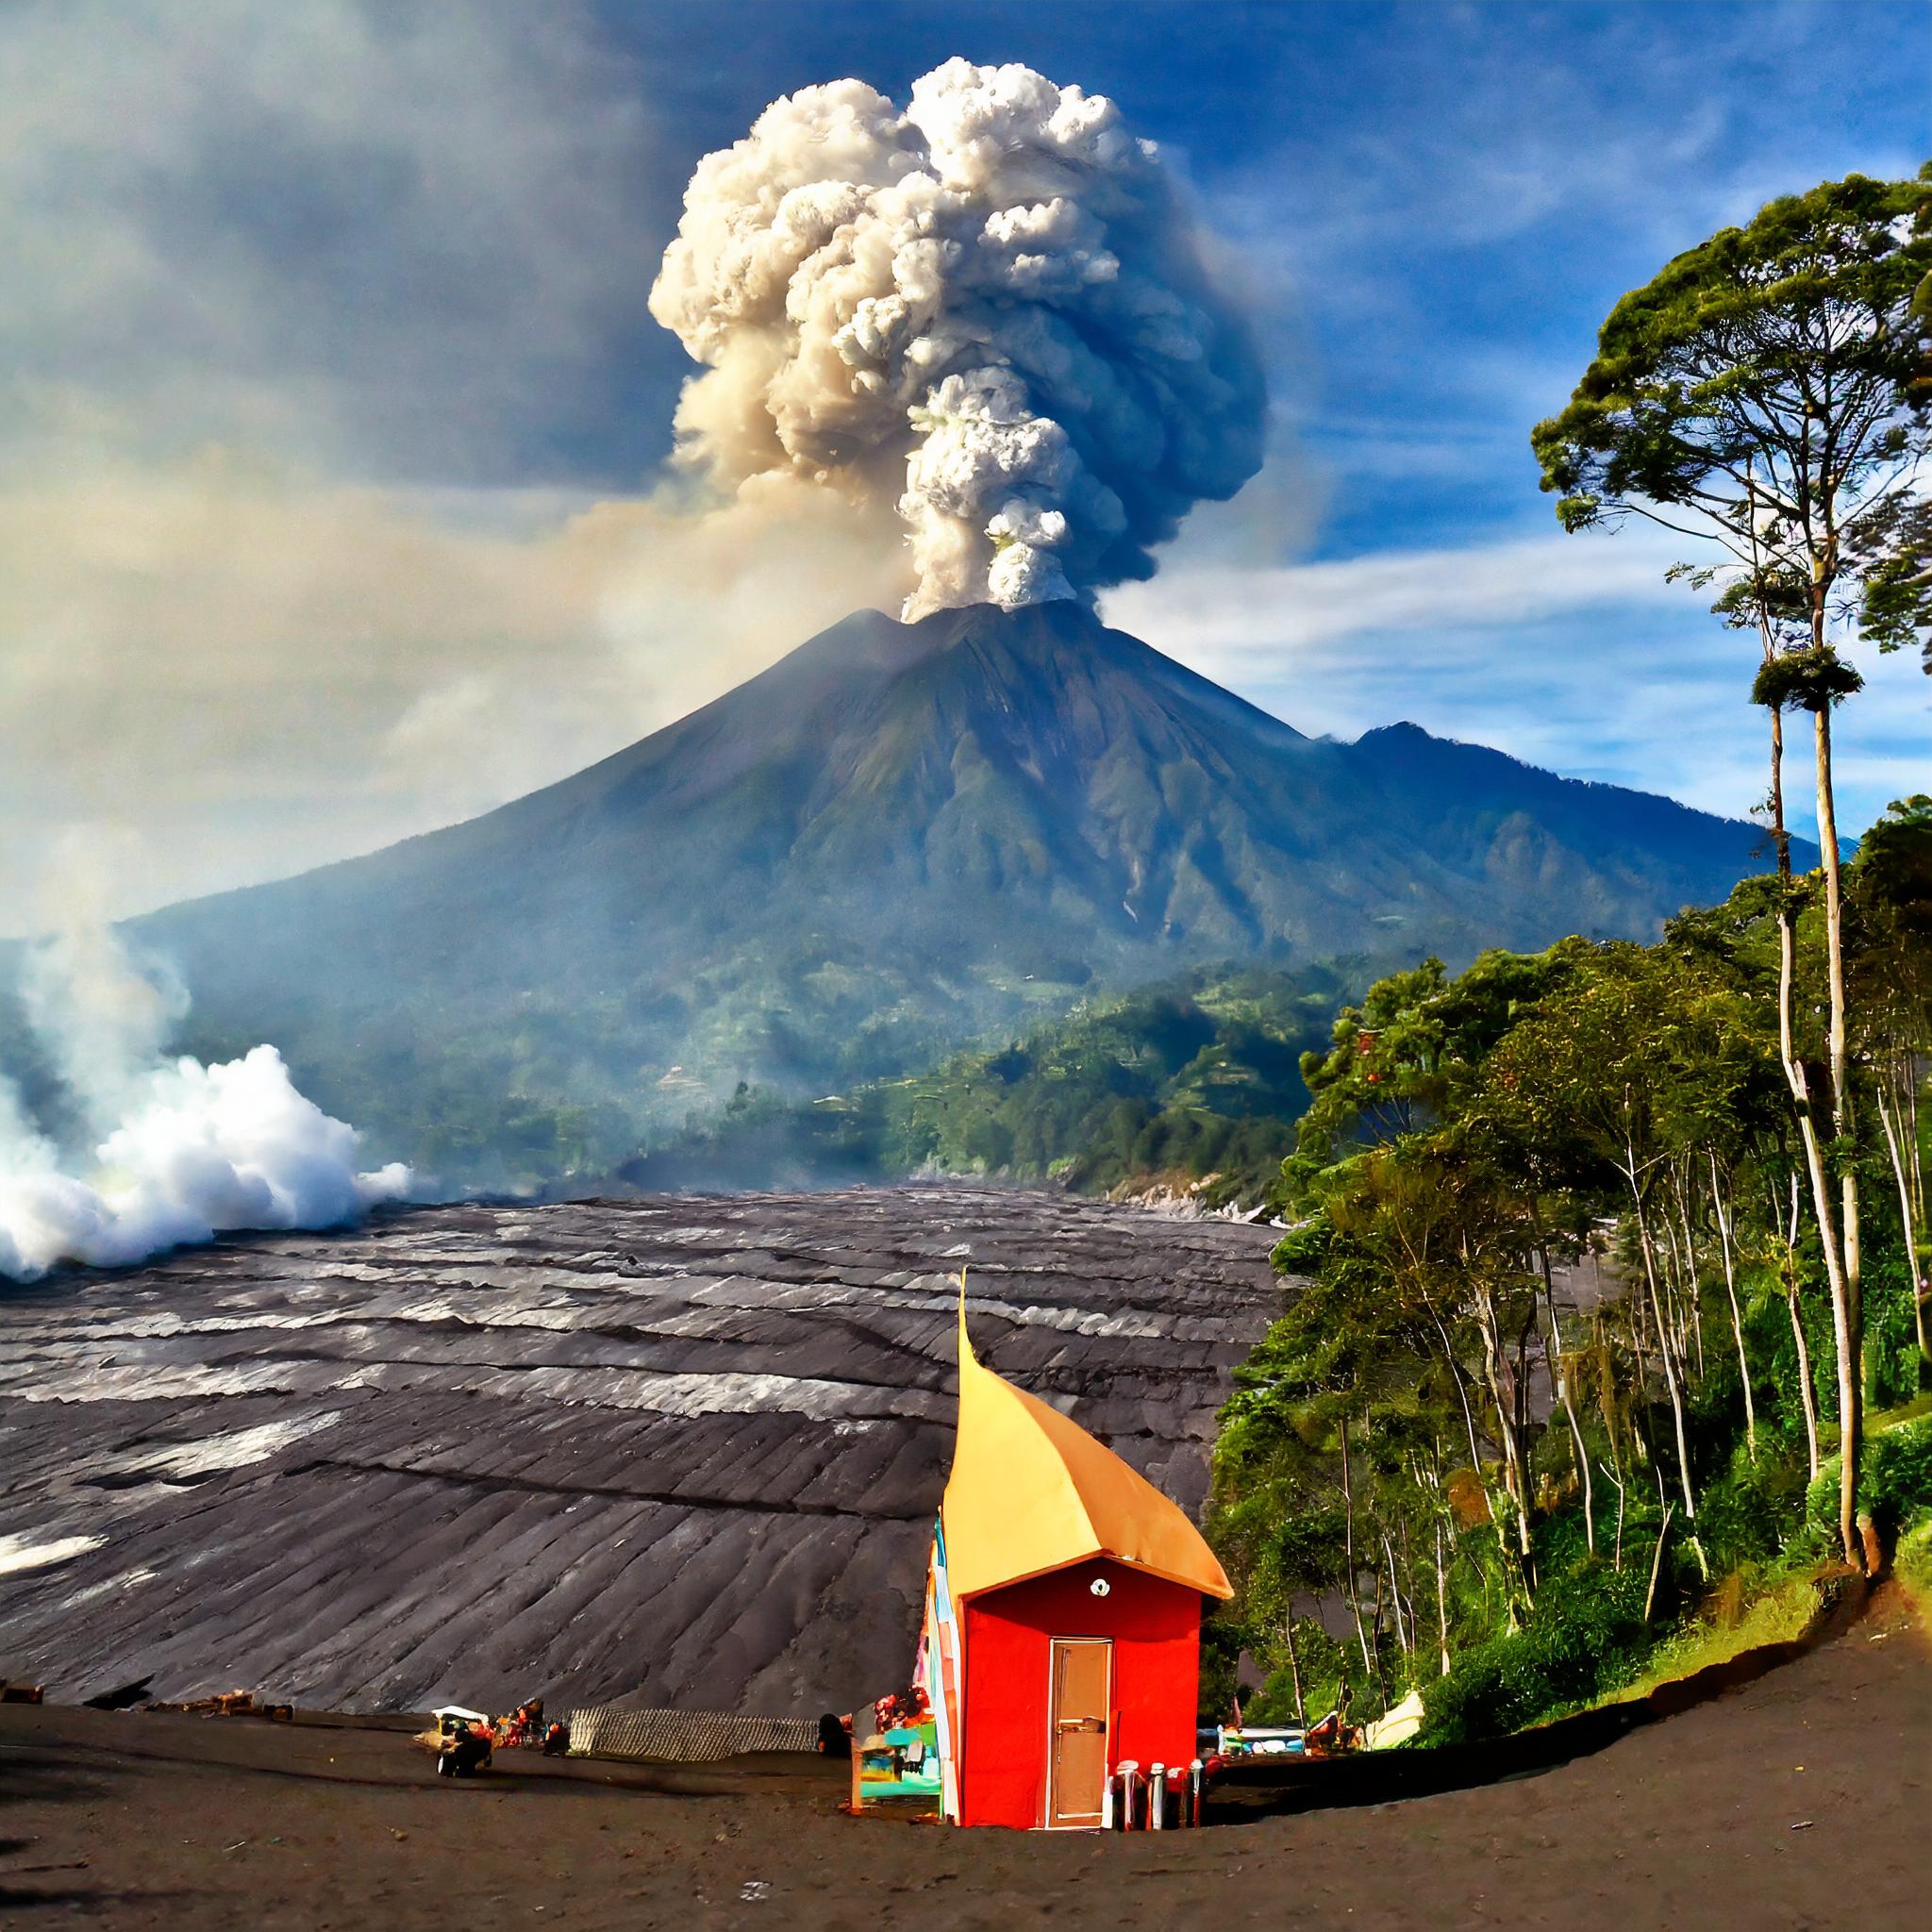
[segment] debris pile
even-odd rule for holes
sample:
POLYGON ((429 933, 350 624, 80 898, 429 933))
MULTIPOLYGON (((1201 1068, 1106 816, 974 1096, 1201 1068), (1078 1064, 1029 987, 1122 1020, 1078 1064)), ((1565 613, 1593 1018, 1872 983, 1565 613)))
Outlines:
POLYGON ((469 1776, 491 1767, 496 1748, 541 1750, 544 1756, 564 1756, 571 1750, 572 1731, 569 1721, 544 1722, 542 1700, 530 1698, 507 1716, 495 1718, 459 1706, 443 1706, 432 1713, 432 1725, 413 1738, 415 1743, 437 1754, 439 1775, 469 1776))

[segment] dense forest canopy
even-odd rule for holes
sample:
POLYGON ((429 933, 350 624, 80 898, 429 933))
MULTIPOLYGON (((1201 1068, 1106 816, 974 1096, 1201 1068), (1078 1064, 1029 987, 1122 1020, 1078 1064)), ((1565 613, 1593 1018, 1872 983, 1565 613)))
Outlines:
POLYGON ((1685 252, 1615 306, 1569 405, 1530 439, 1565 529, 1589 533, 1640 518, 1676 533, 1690 554, 1669 574, 1717 592, 1714 614, 1750 639, 1770 743, 1763 817, 1778 863, 1715 908, 1681 914, 1656 945, 1560 943, 1534 956, 1489 953, 1454 979, 1434 960, 1377 982, 1303 1066, 1311 1099, 1283 1176, 1295 1220, 1277 1259, 1300 1277, 1284 1316, 1241 1374, 1217 1453, 1216 1532, 1242 1590, 1235 1632, 1275 1669, 1268 1694, 1285 1707, 1427 1684, 1428 1734, 1444 1739, 1507 1727, 1626 1681, 1676 1609, 1777 1568, 1829 1558, 1867 1571, 1902 1540, 1932 1546, 1924 1094, 1932 1046, 1932 797, 1895 802, 1847 864, 1838 837, 1832 718, 1863 687, 1856 653, 1922 647, 1932 671, 1932 521, 1923 482, 1932 448, 1932 163, 1912 182, 1826 182, 1685 252), (1786 719, 1808 720, 1821 865, 1797 869, 1785 792, 1786 719))
POLYGON ((1257 967, 1205 969, 1131 993, 1089 996, 1065 1017, 1047 1020, 1003 1044, 961 1051, 918 1075, 869 1082, 806 1103, 747 1086, 719 1112, 695 1108, 681 1133, 665 1136, 617 1170, 619 1179, 637 1187, 795 1184, 932 1174, 975 1174, 1024 1184, 1057 1183, 1083 1191, 1166 1185, 1210 1208, 1229 1202, 1257 1208, 1278 1192, 1280 1171, 1307 1097, 1300 1070, 1306 1051, 1325 1036, 1337 1002, 1368 973, 1346 963, 1293 973, 1257 967))
MULTIPOLYGON (((1721 1578, 1834 1549, 1838 1412, 1829 1307, 1778 1056, 1779 936, 1774 882, 1751 880, 1720 908, 1686 913, 1652 947, 1567 941, 1538 955, 1488 954, 1453 978, 1435 961, 1382 979, 1336 1018, 1329 1048, 1304 1062, 1311 1101, 1284 1173, 1294 1220, 1276 1254, 1292 1281, 1287 1311, 1239 1374, 1218 1450, 1214 1534, 1241 1589, 1238 1636, 1274 1674, 1262 1710, 1301 1711, 1350 1690, 1373 1708, 1427 1684, 1434 1736, 1469 1735, 1596 1694, 1634 1669, 1659 1631, 1721 1578)), ((1932 798, 1896 804, 1847 871, 1854 980, 1876 989, 1857 1058, 1893 1128, 1857 1150, 1870 1191, 1894 1203, 1868 1227, 1862 1392, 1906 1424, 1873 1436, 1860 1507, 1886 1539, 1932 1501, 1932 1421, 1914 1423, 1925 1380, 1924 1125, 1916 1110, 1932 1045, 1932 798)), ((1816 1063, 1829 1051, 1821 881, 1810 877, 1797 923, 1802 1053, 1816 1063)))

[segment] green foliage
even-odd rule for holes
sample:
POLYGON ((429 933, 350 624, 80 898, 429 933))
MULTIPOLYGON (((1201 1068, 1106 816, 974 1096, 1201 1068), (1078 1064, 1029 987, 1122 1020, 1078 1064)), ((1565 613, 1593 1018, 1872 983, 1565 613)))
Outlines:
MULTIPOLYGON (((1874 1428, 1866 1438, 1860 1461, 1861 1493, 1880 1534, 1889 1540, 1916 1527, 1932 1515, 1932 1413, 1885 1428, 1874 1428)), ((1806 1525, 1815 1546, 1823 1551, 1836 1545, 1840 1458, 1834 1455, 1823 1464, 1818 1478, 1809 1486, 1805 1498, 1806 1525)))
POLYGON ((1804 1463, 1790 1454, 1763 1454, 1754 1461, 1741 1442, 1733 1449, 1729 1468, 1707 1488, 1698 1504, 1697 1529, 1712 1568, 1720 1574, 1773 1561, 1803 1524, 1807 1507, 1804 1463))
MULTIPOLYGON (((1275 1265, 1295 1279, 1284 1312, 1237 1372, 1217 1447, 1211 1534, 1240 1591, 1237 1612, 1268 1675, 1268 1708, 1282 1701, 1282 1632, 1316 1601, 1361 1613, 1362 1641, 1342 1641, 1340 1663, 1363 1713, 1427 1679, 1433 1740, 1491 1735, 1612 1690, 1726 1577, 1724 1604, 1826 1546, 1806 1536, 1807 1444, 1791 1296, 1808 1350, 1814 1405, 1827 1448, 1836 1413, 1830 1312, 1777 1055, 1777 881, 1747 880, 1724 906, 1683 914, 1653 946, 1568 941, 1540 956, 1488 955, 1458 980, 1432 962, 1379 982, 1338 1018, 1327 1052, 1306 1062, 1315 1098, 1284 1174, 1300 1217, 1276 1244, 1275 1265), (1563 1381, 1576 1414, 1549 1407, 1552 1307, 1543 1296, 1544 1264, 1599 1254, 1608 1293, 1560 1309, 1563 1381), (1445 1626, 1453 1669, 1435 1685, 1435 1625, 1445 1626), (1792 1174, 1799 1174, 1801 1213, 1789 1219, 1792 1174)), ((1910 1396, 1921 1374, 1895 1193, 1871 1185, 1863 1216, 1868 1371, 1878 1402, 1910 1396)), ((1849 955, 1855 973, 1915 985, 1909 961, 1878 962, 1899 905, 1917 917, 1917 808, 1900 808, 1875 843, 1849 955)), ((1800 1053, 1823 1057, 1823 937, 1812 880, 1793 881, 1800 1053)), ((1924 1479, 1893 1434, 1867 1453, 1868 1486, 1890 1536, 1924 1479)), ((1834 1155, 1882 1181, 1870 1134, 1834 1155)))
POLYGON ((1751 702, 1770 710, 1795 709, 1818 715, 1863 689, 1863 675, 1828 649, 1807 648, 1788 651, 1767 659, 1759 668, 1751 689, 1751 702))
POLYGON ((1877 1245, 1866 1259, 1863 1274, 1865 1391, 1868 1402, 1875 1408, 1888 1408, 1909 1402, 1919 1392, 1926 1366, 1918 1343, 1913 1310, 1914 1274, 1907 1265, 1902 1245, 1893 1237, 1877 1245))
MULTIPOLYGON (((1261 1690, 1244 1702, 1243 1714, 1251 1724, 1290 1725, 1317 1720, 1340 1704, 1344 1685, 1351 1682, 1351 1652, 1314 1617, 1299 1617, 1294 1625, 1295 1663, 1289 1664, 1285 1641, 1279 1638, 1259 1646, 1259 1656, 1271 1666, 1261 1690), (1297 1700, 1294 1681, 1299 1671, 1301 1697, 1297 1700)), ((1360 1676, 1359 1654, 1353 1657, 1356 1678, 1360 1676)))
POLYGON ((1856 896, 1874 925, 1891 922, 1917 943, 1932 946, 1932 796, 1914 794, 1892 802, 1862 839, 1852 870, 1856 896))
MULTIPOLYGON (((1540 955, 1490 954, 1455 980, 1434 958, 1376 982, 1303 1065, 1311 1099, 1283 1179, 1298 1221, 1276 1248, 1276 1264, 1307 1278, 1237 1377, 1217 1451, 1215 1526, 1256 1628, 1291 1608, 1315 1559, 1346 1601, 1377 1689, 1391 1675, 1390 1627, 1411 1674, 1420 1651, 1416 1546, 1432 1555, 1437 1625, 1460 1654, 1427 1692, 1431 1740, 1495 1736, 1616 1686, 1719 1572, 1752 1574, 1838 1527, 1834 1471, 1805 1491, 1814 1432, 1831 1441, 1837 1354, 1819 1277, 1851 1244, 1811 1226, 1807 1164, 1830 1180, 1859 1178, 1866 1327, 1847 1343, 1880 1402, 1915 1391, 1924 1366, 1915 1304, 1924 1070, 1932 1043, 1932 800, 1894 807, 1853 866, 1840 931, 1838 874, 1795 878, 1780 815, 1778 876, 1741 884, 1724 906, 1680 915, 1657 945, 1562 943, 1540 955), (1286 1558, 1274 1531, 1341 1493, 1343 1546, 1286 1558), (1608 1262, 1612 1291, 1557 1306, 1555 1271, 1587 1254, 1608 1262)), ((1932 166, 1912 183, 1850 178, 1778 201, 1680 257, 1615 307, 1568 408, 1531 436, 1560 521, 1572 531, 1644 515, 1714 547, 1668 575, 1716 591, 1724 623, 1756 634, 1764 662, 1753 696, 1774 712, 1815 712, 1821 795, 1829 803, 1829 713, 1863 682, 1835 641, 1848 621, 1884 650, 1932 628, 1932 518, 1914 492, 1932 397, 1932 166)), ((1873 1436, 1855 1475, 1885 1535, 1913 1522, 1932 1491, 1932 1457, 1910 1426, 1873 1436)))
POLYGON ((1897 1575, 1924 1601, 1932 1599, 1932 1515, 1927 1515, 1901 1539, 1895 1559, 1897 1575))
POLYGON ((1470 1742, 1508 1734, 1537 1722, 1566 1707, 1593 1699, 1627 1681, 1648 1647, 1649 1634, 1642 1616, 1646 1578, 1635 1570, 1620 1572, 1601 1562, 1584 1564, 1545 1583, 1528 1621, 1519 1632, 1495 1636, 1466 1650, 1453 1661, 1449 1674, 1424 1686, 1425 1724, 1418 1740, 1427 1745, 1470 1742))
POLYGON ((1763 451, 1765 422, 1822 413, 1817 398, 1830 394, 1835 409, 1875 418, 1864 425, 1873 453, 1843 438, 1833 454, 1840 469, 1857 457, 1875 460, 1883 428, 1926 380, 1925 336, 1912 313, 1913 292, 1932 263, 1932 237, 1925 225, 1932 182, 1879 182, 1857 175, 1770 203, 1746 225, 1724 230, 1674 258, 1650 283, 1621 299, 1601 329, 1598 351, 1565 411, 1535 428, 1531 441, 1566 528, 1585 528, 1641 502, 1730 510, 1740 475, 1763 451))
POLYGON ((1245 1646, 1245 1633, 1240 1625, 1225 1619, 1209 1617, 1202 1624, 1197 1719, 1205 1725, 1225 1722, 1233 1701, 1239 1693, 1239 1674, 1241 1655, 1245 1646))
POLYGON ((1485 950, 1462 974, 1451 979, 1440 958, 1427 958, 1418 968, 1376 980, 1360 1005, 1345 1005, 1334 1020, 1327 1053, 1304 1055, 1301 1071, 1311 1097, 1287 1173, 1292 1191, 1303 1196, 1324 1170, 1353 1149, 1380 1142, 1427 1124, 1449 1111, 1485 1053, 1531 1005, 1565 977, 1588 947, 1573 939, 1538 955, 1485 950))
MULTIPOLYGON (((1927 673, 1932 673, 1932 501, 1901 495, 1889 499, 1853 534, 1857 549, 1855 567, 1861 588, 1858 625, 1861 634, 1886 651, 1895 651, 1918 641, 1927 673)), ((1921 290, 1932 289, 1931 275, 1921 290)))
POLYGON ((1008 1043, 954 1054, 924 1074, 865 1083, 810 1104, 788 1100, 765 1090, 746 1092, 721 1115, 701 1111, 620 1172, 634 1186, 767 1185, 783 1180, 886 1176, 929 1171, 1058 1181, 1078 1191, 1100 1191, 1129 1180, 1214 1181, 1199 1195, 1208 1207, 1231 1198, 1258 1203, 1274 1183, 1306 1097, 1298 1067, 1304 1044, 1324 1030, 1344 981, 1324 969, 1290 974, 1256 969, 1201 971, 1155 989, 1083 1001, 1065 1018, 1045 1022, 1008 1043))

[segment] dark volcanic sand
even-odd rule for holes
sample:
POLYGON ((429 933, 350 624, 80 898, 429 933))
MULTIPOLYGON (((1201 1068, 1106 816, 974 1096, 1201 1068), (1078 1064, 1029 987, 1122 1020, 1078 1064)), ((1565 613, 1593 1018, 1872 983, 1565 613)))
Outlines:
POLYGON ((68 1920, 206 1932, 236 1928, 470 1928, 511 1925, 834 1927, 887 1924, 1008 1931, 1039 1924, 1191 1929, 1226 1924, 1607 1928, 1923 1927, 1932 1886, 1932 1649, 1894 1589, 1842 1637, 1769 1676, 1542 1775, 1441 1797, 1131 1840, 949 1830, 840 1815, 842 1769, 809 1760, 664 1772, 577 1762, 449 1785, 398 1733, 0 1706, 0 1927, 34 1928, 68 1920))
POLYGON ((319 1708, 417 1710, 448 1699, 499 1710, 534 1692, 557 1708, 605 1701, 813 1716, 856 1706, 904 1681, 920 1610, 927 1542, 951 1443, 955 1304, 950 1274, 968 1261, 974 1341, 991 1364, 1066 1408, 1190 1507, 1203 1499, 1214 1415, 1237 1363, 1278 1306, 1267 1230, 1034 1193, 914 1188, 523 1208, 455 1207, 410 1211, 354 1234, 266 1236, 178 1254, 145 1269, 0 1292, 0 1548, 99 1539, 65 1560, 0 1576, 0 1670, 74 1702, 142 1680, 174 1700, 238 1688, 319 1708))

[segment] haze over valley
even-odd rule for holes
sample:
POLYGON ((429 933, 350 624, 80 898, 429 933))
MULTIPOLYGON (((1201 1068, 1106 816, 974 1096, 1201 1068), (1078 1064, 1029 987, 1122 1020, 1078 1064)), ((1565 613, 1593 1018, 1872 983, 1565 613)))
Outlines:
POLYGON ((371 1156, 408 1159, 450 1184, 542 1181, 567 1166, 608 1169, 729 1098, 740 1081, 796 1099, 925 1069, 956 1048, 1024 1034, 1083 1002, 1235 960, 1329 987, 1431 951, 1460 963, 1486 944, 1537 948, 1567 933, 1641 939, 1768 860, 1758 829, 1618 788, 1575 783, 1400 724, 1346 743, 1306 737, 1063 599, 1005 612, 981 604, 905 623, 858 612, 725 697, 573 778, 470 823, 289 881, 171 908, 134 924, 127 939, 192 989, 181 1043, 211 1060, 274 1040, 305 1092, 369 1135, 371 1156))

